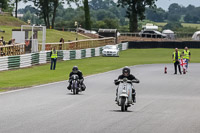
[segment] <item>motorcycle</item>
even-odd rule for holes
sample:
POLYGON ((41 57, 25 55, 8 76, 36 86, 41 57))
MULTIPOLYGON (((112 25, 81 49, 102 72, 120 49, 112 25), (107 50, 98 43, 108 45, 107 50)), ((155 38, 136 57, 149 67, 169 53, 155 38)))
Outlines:
POLYGON ((81 93, 81 88, 79 78, 79 76, 75 74, 73 74, 70 79, 71 79, 71 91, 72 91, 74 95, 79 93, 80 91, 81 93))
POLYGON ((133 104, 132 90, 133 86, 133 85, 131 84, 135 82, 131 80, 129 80, 126 78, 118 80, 116 80, 114 81, 119 83, 117 91, 117 97, 116 101, 119 107, 120 105, 121 107, 121 111, 127 111, 128 107, 132 106, 130 105, 133 104))

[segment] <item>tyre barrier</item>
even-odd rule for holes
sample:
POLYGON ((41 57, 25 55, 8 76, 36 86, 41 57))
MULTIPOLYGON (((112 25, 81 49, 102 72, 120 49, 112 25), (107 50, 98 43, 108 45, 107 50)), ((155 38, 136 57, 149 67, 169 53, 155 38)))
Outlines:
MULTIPOLYGON (((0 71, 16 69, 28 67, 35 65, 48 63, 51 59, 50 54, 51 51, 40 51, 42 52, 27 54, 12 56, 8 56, 0 57, 0 71)), ((103 47, 99 47, 95 48, 91 48, 76 50, 58 50, 58 60, 65 60, 63 61, 69 60, 80 59, 92 57, 99 56, 103 55, 102 54, 103 47)), ((128 43, 120 43, 122 44, 117 44, 120 50, 127 50, 128 48, 128 43)))

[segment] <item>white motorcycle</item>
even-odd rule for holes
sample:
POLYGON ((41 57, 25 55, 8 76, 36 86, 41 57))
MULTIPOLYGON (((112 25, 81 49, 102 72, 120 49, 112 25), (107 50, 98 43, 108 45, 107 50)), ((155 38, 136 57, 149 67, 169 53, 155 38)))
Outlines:
MULTIPOLYGON (((119 82, 117 94, 117 98, 116 101, 119 106, 121 106, 121 111, 127 111, 128 107, 130 107, 133 102, 132 92, 133 86, 134 81, 130 80, 129 80, 126 78, 125 78, 121 80, 115 80, 115 82, 119 82)), ((134 82, 137 83, 139 82, 134 82)))

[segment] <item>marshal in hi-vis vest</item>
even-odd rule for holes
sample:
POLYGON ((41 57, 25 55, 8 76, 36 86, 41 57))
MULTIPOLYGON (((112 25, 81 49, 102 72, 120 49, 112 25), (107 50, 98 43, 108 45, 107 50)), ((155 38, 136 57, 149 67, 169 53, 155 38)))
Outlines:
MULTIPOLYGON (((173 53, 174 57, 174 64, 176 62, 175 55, 176 57, 176 52, 173 53)), ((181 59, 181 56, 179 55, 181 55, 179 51, 178 52, 178 59, 181 59)))
POLYGON ((52 53, 51 58, 57 58, 57 49, 56 51, 52 50, 52 53))
POLYGON ((184 50, 184 54, 183 58, 185 59, 189 59, 189 53, 190 51, 188 49, 186 53, 186 50, 184 50))

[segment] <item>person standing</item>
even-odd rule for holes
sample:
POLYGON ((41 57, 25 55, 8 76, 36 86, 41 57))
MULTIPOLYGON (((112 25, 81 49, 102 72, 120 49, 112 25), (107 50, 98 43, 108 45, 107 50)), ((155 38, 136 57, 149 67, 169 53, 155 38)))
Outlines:
POLYGON ((183 60, 184 58, 186 61, 186 70, 187 72, 188 64, 188 63, 191 59, 191 53, 188 49, 188 47, 185 47, 184 51, 182 53, 183 60))
POLYGON ((50 70, 52 70, 52 66, 54 71, 56 67, 57 55, 57 50, 54 48, 56 47, 54 47, 51 52, 50 54, 51 58, 51 65, 50 70))
POLYGON ((4 40, 4 37, 2 35, 1 40, 2 43, 5 47, 6 44, 4 40))
POLYGON ((178 48, 175 48, 175 52, 173 53, 172 57, 174 64, 175 73, 173 74, 177 74, 177 67, 178 65, 179 73, 182 74, 179 60, 181 59, 181 52, 178 51, 178 48))

